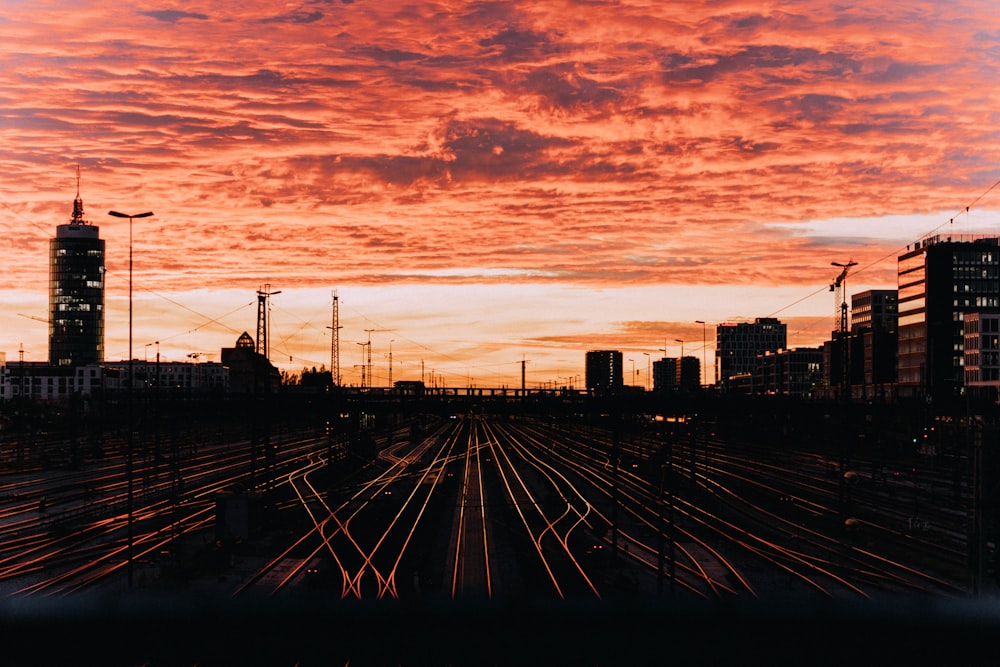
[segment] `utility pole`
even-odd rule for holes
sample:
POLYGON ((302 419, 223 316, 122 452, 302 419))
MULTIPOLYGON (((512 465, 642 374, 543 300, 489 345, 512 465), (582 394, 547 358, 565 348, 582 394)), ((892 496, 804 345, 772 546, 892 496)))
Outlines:
POLYGON ((24 438, 23 415, 24 406, 28 404, 25 398, 24 345, 20 342, 19 347, 19 373, 20 377, 19 386, 18 401, 20 406, 18 409, 21 414, 21 418, 18 422, 16 465, 19 471, 24 462, 24 438))
POLYGON ((705 387, 712 383, 708 382, 707 355, 707 351, 706 322, 701 320, 696 320, 695 323, 702 325, 703 331, 703 359, 702 363, 703 367, 703 373, 705 380, 705 387))
MULTIPOLYGON (((374 329, 364 329, 368 334, 368 338, 367 343, 358 343, 367 347, 367 362, 366 360, 369 385, 373 384, 372 366, 371 357, 371 332, 389 332, 394 330, 374 329)), ((364 382, 363 380, 362 386, 364 386, 364 382)))
POLYGON ((250 450, 251 461, 250 474, 250 491, 254 491, 258 436, 264 452, 265 480, 265 491, 269 491, 272 487, 275 462, 275 455, 270 440, 270 413, 271 367, 269 359, 269 299, 271 295, 279 294, 281 290, 272 292, 269 284, 265 284, 258 292, 257 341, 255 364, 255 392, 261 405, 254 412, 254 424, 250 450), (258 433, 257 420, 261 422, 258 433))
POLYGON ((339 324, 339 304, 337 290, 332 290, 332 325, 327 328, 331 329, 331 359, 330 363, 332 384, 336 387, 341 385, 339 353, 339 330, 341 327, 339 324))
POLYGON ((388 383, 390 390, 393 386, 392 377, 392 344, 395 340, 390 340, 389 345, 389 351, 387 357, 389 362, 388 371, 388 383))
POLYGON ((523 399, 526 395, 526 383, 525 379, 526 377, 525 370, 525 366, 528 360, 524 359, 524 355, 522 355, 521 366, 521 395, 523 399))
POLYGON ((257 353, 263 355, 264 359, 269 362, 269 349, 268 345, 269 331, 269 319, 268 315, 269 307, 269 298, 271 295, 280 294, 281 290, 270 292, 270 284, 265 284, 262 289, 257 291, 258 303, 257 328, 257 353))
POLYGON ((651 355, 647 352, 642 352, 643 355, 647 356, 647 375, 645 379, 644 386, 644 391, 649 391, 649 386, 651 375, 651 355))
POLYGON ((367 329, 364 331, 368 332, 368 340, 366 345, 367 349, 367 369, 368 379, 369 385, 373 385, 372 369, 371 354, 371 332, 376 331, 375 329, 367 329))
MULTIPOLYGON (((366 348, 370 350, 370 341, 368 342, 358 342, 357 344, 363 347, 362 358, 362 364, 360 365, 361 371, 361 385, 360 385, 362 392, 366 387, 366 371, 370 364, 370 351, 369 354, 369 361, 367 365, 364 363, 365 359, 364 351, 366 348)), ((359 367, 355 364, 355 368, 359 367)))
POLYGON ((133 553, 134 495, 133 464, 134 432, 134 395, 133 330, 133 219, 152 216, 153 213, 149 211, 138 214, 127 214, 112 210, 108 214, 114 217, 129 218, 129 314, 128 320, 129 338, 128 385, 128 425, 127 444, 128 450, 126 458, 128 528, 127 533, 127 565, 128 587, 132 589, 133 579, 133 553))

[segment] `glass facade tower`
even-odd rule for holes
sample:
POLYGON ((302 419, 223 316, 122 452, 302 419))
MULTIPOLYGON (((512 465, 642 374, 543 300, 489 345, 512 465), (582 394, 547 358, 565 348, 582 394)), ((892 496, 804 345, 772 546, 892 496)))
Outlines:
POLYGON ((929 400, 935 396, 955 396, 961 391, 964 379, 964 317, 971 313, 1000 313, 1000 240, 994 236, 964 240, 932 236, 917 243, 898 259, 898 388, 901 396, 923 395, 929 400))
POLYGON ((105 241, 99 238, 99 228, 84 220, 82 201, 78 193, 74 203, 72 218, 69 223, 57 226, 56 237, 49 240, 49 364, 59 366, 75 366, 104 362, 104 299, 105 241))
POLYGON ((716 357, 716 379, 725 389, 731 377, 756 372, 757 357, 767 352, 774 352, 787 348, 787 325, 774 318, 756 318, 753 323, 724 323, 717 326, 716 357))

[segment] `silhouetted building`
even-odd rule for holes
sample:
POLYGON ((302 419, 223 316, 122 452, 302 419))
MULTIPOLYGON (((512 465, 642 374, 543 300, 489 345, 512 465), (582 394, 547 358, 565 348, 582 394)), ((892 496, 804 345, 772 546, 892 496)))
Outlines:
POLYGON ((823 382, 823 347, 784 349, 772 352, 766 352, 758 357, 757 369, 754 375, 756 379, 753 389, 753 393, 768 395, 807 397, 812 397, 815 388, 823 382))
MULTIPOLYGON (((228 389, 229 371, 223 364, 214 362, 171 362, 133 361, 131 365, 136 391, 155 394, 223 392, 228 389)), ((105 377, 104 386, 107 391, 125 390, 128 386, 129 368, 128 362, 106 362, 103 366, 105 377)))
MULTIPOLYGON (((25 362, 5 363, 0 354, 0 399, 9 400, 21 398, 33 401, 55 402, 68 400, 75 396, 86 397, 101 393, 123 392, 128 390, 129 361, 107 362, 100 364, 58 366, 42 362, 25 362)), ((228 370, 220 363, 160 362, 134 361, 132 365, 138 391, 146 393, 200 393, 225 391, 228 383, 228 370)))
POLYGON ((586 356, 586 385, 588 390, 596 393, 617 392, 623 388, 623 352, 610 350, 599 350, 597 351, 587 351, 586 356))
POLYGON ((269 390, 276 390, 280 385, 280 372, 262 355, 257 353, 255 342, 248 332, 243 332, 238 338, 234 348, 222 348, 221 353, 221 364, 229 369, 229 377, 228 381, 229 391, 239 393, 251 393, 269 390))
POLYGON ((753 323, 722 323, 716 327, 716 379, 723 391, 727 391, 729 378, 734 376, 755 373, 758 355, 785 348, 787 344, 787 326, 775 318, 756 318, 753 323))
POLYGON ((701 375, 700 360, 692 355, 679 358, 664 358, 653 362, 653 390, 657 392, 678 391, 698 391, 701 387, 700 377, 701 375))
POLYGON ((919 241, 898 259, 899 324, 898 329, 898 388, 900 396, 923 396, 930 402, 935 397, 948 397, 958 395, 964 383, 964 317, 972 312, 987 313, 1000 311, 1000 245, 997 238, 980 238, 958 241, 933 236, 919 241))
POLYGON ((851 296, 851 330, 855 332, 870 330, 896 330, 898 321, 898 290, 866 290, 851 296))
POLYGON ((83 205, 78 191, 74 204, 70 223, 57 226, 56 237, 49 241, 49 362, 55 366, 75 366, 101 363, 104 356, 104 278, 105 242, 99 238, 99 228, 84 220, 83 205))
POLYGON ((852 346, 852 385, 856 385, 853 393, 864 399, 872 397, 887 397, 887 392, 896 383, 898 312, 898 290, 868 290, 852 295, 851 332, 860 340, 852 346), (861 355, 861 364, 855 363, 854 353, 861 355))
POLYGON ((701 386, 701 360, 694 356, 683 356, 679 360, 677 384, 681 390, 690 392, 700 390, 701 386))
POLYGON ((24 399, 34 401, 59 401, 66 400, 75 395, 87 396, 102 389, 104 373, 100 364, 65 366, 58 366, 43 362, 20 362, 6 363, 0 360, 0 365, 4 366, 0 371, 0 396, 3 400, 24 399))
POLYGON ((737 395, 751 395, 755 393, 755 373, 742 373, 728 378, 726 384, 726 393, 737 395))
POLYGON ((675 390, 678 386, 678 359, 665 357, 652 363, 653 383, 653 390, 656 392, 665 392, 675 390))

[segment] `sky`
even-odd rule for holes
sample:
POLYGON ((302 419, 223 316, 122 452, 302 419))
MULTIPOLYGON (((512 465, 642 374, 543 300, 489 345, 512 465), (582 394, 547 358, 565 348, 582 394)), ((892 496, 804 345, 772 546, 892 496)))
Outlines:
POLYGON ((788 325, 788 347, 819 346, 836 326, 835 263, 857 262, 846 279, 847 292, 896 288, 896 257, 925 235, 975 236, 1000 234, 1000 10, 993 1, 831 2, 648 1, 426 2, 367 1, 272 2, 0 0, 0 234, 6 240, 0 282, 0 351, 10 361, 47 361, 48 240, 70 219, 78 187, 86 216, 106 241, 106 360, 129 358, 129 220, 108 216, 108 210, 155 215, 132 222, 132 358, 216 361, 244 330, 256 335, 258 292, 269 292, 270 360, 284 371, 331 367, 334 292, 338 298, 341 383, 358 385, 370 352, 373 386, 417 379, 444 386, 519 387, 523 366, 528 387, 583 386, 586 350, 621 349, 628 383, 647 386, 652 360, 694 355, 711 369, 716 326, 774 316, 788 325))

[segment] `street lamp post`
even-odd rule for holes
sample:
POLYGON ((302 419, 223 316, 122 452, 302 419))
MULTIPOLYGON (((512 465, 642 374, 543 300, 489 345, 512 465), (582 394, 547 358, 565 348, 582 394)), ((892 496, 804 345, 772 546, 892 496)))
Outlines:
POLYGON ((129 359, 128 366, 129 370, 128 377, 128 427, 126 461, 127 491, 127 566, 128 586, 131 590, 133 583, 132 557, 133 537, 133 509, 134 488, 133 479, 134 417, 133 398, 134 388, 133 339, 133 236, 132 231, 134 218, 143 218, 153 216, 152 212, 145 212, 138 214, 126 214, 111 210, 108 215, 121 218, 128 218, 129 222, 129 315, 128 322, 129 336, 128 351, 129 359))
POLYGON ((631 377, 629 385, 634 386, 635 380, 635 364, 634 359, 628 359, 632 364, 631 377))
POLYGON ((709 384, 708 380, 707 359, 707 349, 706 326, 706 321, 697 320, 694 322, 702 324, 703 330, 703 363, 704 383, 706 386, 709 384))
POLYGON ((143 366, 144 376, 144 388, 148 391, 150 384, 149 380, 148 365, 148 348, 155 343, 148 343, 144 345, 144 362, 143 366))
POLYGON ((649 386, 651 374, 651 355, 647 352, 643 352, 644 355, 647 356, 647 375, 644 384, 644 390, 649 391, 649 386))

